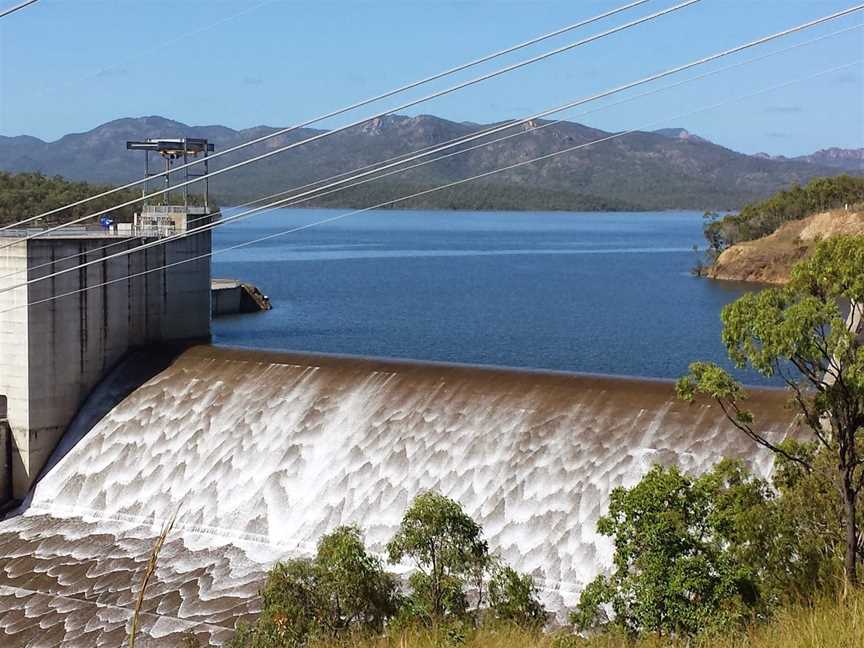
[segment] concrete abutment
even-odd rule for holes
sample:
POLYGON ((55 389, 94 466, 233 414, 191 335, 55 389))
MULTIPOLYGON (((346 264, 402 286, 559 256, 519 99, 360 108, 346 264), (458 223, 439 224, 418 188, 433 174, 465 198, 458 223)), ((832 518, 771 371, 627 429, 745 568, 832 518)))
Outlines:
POLYGON ((210 341, 210 269, 211 233, 206 231, 39 281, 32 281, 152 241, 157 237, 111 235, 88 231, 65 235, 61 229, 56 235, 29 239, 21 234, 19 243, 4 235, 3 244, 16 243, 0 250, 0 394, 6 399, 6 426, 0 425, 0 442, 3 472, 0 478, 0 500, 25 496, 69 424, 93 388, 133 349, 157 344, 210 341))

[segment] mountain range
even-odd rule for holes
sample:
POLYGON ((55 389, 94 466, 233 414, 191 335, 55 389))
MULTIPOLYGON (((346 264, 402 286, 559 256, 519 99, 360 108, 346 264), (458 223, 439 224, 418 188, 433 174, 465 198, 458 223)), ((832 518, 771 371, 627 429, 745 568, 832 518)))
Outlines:
MULTIPOLYGON (((814 177, 850 173, 864 175, 864 149, 831 149, 796 158, 738 153, 678 127, 649 132, 635 132, 453 188, 399 204, 403 207, 493 209, 734 209, 796 183, 804 183, 814 177)), ((212 179, 211 192, 219 204, 234 204, 308 183, 480 131, 494 125, 456 122, 428 115, 410 117, 395 115, 380 118, 212 179)), ((214 143, 218 151, 280 130, 266 125, 238 131, 224 126, 192 126, 158 116, 116 119, 84 133, 70 134, 50 143, 31 136, 0 137, 0 171, 41 173, 91 182, 121 184, 143 176, 143 154, 126 150, 125 141, 153 137, 202 137, 214 143)), ((610 137, 614 134, 569 121, 534 123, 545 127, 528 133, 526 124, 478 141, 482 142, 523 130, 521 135, 317 200, 308 205, 348 207, 366 206, 553 152, 610 137)), ((214 160, 210 170, 325 132, 313 129, 299 129, 214 160)))
POLYGON ((864 148, 858 149, 846 149, 833 147, 820 150, 812 154, 790 158, 785 156, 772 156, 765 153, 759 153, 758 156, 767 159, 782 161, 800 161, 840 169, 858 175, 864 174, 864 148))

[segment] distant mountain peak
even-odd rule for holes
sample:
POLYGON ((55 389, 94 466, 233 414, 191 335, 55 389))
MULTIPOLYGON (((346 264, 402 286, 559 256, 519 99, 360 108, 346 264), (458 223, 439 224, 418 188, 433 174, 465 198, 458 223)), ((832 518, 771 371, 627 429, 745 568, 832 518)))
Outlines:
POLYGON ((793 159, 845 170, 857 173, 864 173, 864 148, 853 148, 847 149, 836 147, 833 147, 819 150, 812 154, 798 157, 793 159))
POLYGON ((826 148, 819 150, 807 157, 822 160, 864 160, 864 148, 850 149, 845 149, 837 147, 826 148))
POLYGON ((766 160, 779 161, 787 161, 794 158, 790 158, 786 156, 782 155, 772 155, 765 152, 760 152, 753 155, 754 157, 766 160))
MULTIPOLYGON (((811 178, 849 172, 864 175, 864 149, 826 149, 805 157, 788 159, 767 154, 746 155, 715 144, 682 128, 622 134, 610 142, 612 133, 574 122, 538 120, 515 127, 516 119, 487 124, 454 121, 427 114, 413 116, 386 115, 307 145, 213 179, 210 192, 222 204, 233 204, 354 170, 495 127, 512 136, 490 146, 471 146, 461 154, 367 185, 335 195, 326 206, 351 207, 376 203, 419 188, 438 186, 473 175, 483 175, 486 188, 468 185, 458 194, 443 192, 430 205, 452 208, 467 204, 481 208, 524 208, 528 205, 575 209, 602 207, 660 209, 733 209, 795 183, 803 184, 811 178), (567 154, 522 167, 517 163, 572 148, 567 154), (492 176, 489 172, 505 168, 511 170, 492 176)), ((141 177, 144 160, 126 150, 125 140, 152 137, 204 137, 220 151, 243 144, 243 149, 212 161, 211 170, 324 133, 309 128, 293 129, 247 147, 246 143, 284 129, 262 125, 238 130, 218 125, 193 126, 157 115, 117 119, 85 132, 70 134, 50 143, 25 136, 0 138, 0 171, 37 171, 74 180, 119 184, 141 177)))
POLYGON ((656 134, 673 139, 678 139, 688 141, 703 143, 708 143, 709 141, 699 136, 694 134, 683 128, 665 128, 652 131, 656 134))

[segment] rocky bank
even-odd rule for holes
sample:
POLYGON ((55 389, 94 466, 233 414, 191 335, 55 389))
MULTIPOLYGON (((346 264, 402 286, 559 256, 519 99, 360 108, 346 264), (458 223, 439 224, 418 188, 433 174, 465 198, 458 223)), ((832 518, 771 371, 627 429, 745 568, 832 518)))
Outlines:
POLYGON ((780 284, 789 281, 791 268, 799 261, 807 256, 819 240, 839 235, 864 235, 864 211, 834 210, 813 215, 807 218, 786 223, 772 234, 763 238, 737 244, 725 250, 705 275, 712 279, 780 284))

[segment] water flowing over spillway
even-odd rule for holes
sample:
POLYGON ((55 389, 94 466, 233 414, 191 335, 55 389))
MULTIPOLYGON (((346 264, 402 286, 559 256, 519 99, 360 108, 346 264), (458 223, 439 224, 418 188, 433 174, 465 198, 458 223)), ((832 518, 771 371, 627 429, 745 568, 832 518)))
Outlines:
MULTIPOLYGON (((393 533, 412 497, 433 488, 461 502, 484 528, 491 548, 519 570, 533 574, 553 610, 574 604, 581 587, 610 563, 611 545, 595 533, 596 519, 605 512, 611 488, 635 483, 654 463, 676 464, 691 472, 705 470, 723 456, 750 457, 763 475, 770 469, 770 458, 729 426, 715 405, 678 403, 668 382, 195 347, 111 409, 92 429, 86 429, 87 408, 73 425, 22 513, 0 523, 0 645, 121 646, 151 547, 164 522, 179 510, 177 521, 146 594, 140 646, 176 646, 182 633, 194 632, 204 645, 227 641, 236 622, 257 610, 256 593, 267 567, 279 558, 310 553, 322 534, 341 524, 359 524, 372 548, 380 552, 393 533)), ((791 431, 791 417, 781 392, 757 389, 750 404, 777 439, 791 431)), ((109 391, 120 370, 99 389, 109 391)))

